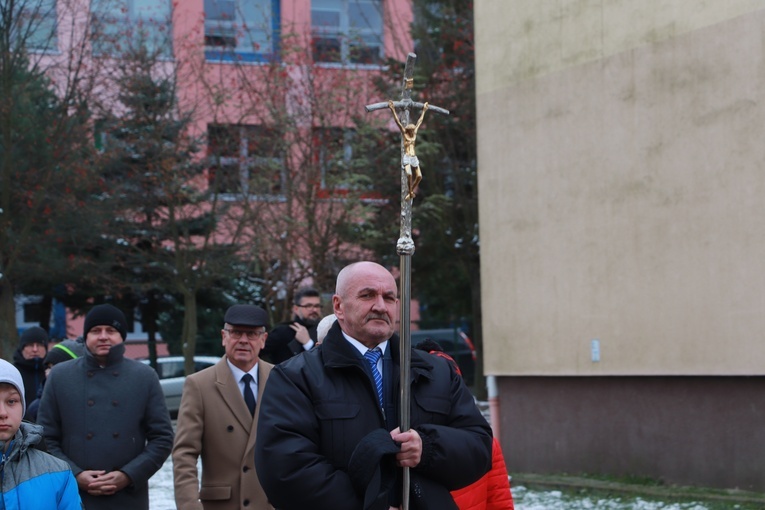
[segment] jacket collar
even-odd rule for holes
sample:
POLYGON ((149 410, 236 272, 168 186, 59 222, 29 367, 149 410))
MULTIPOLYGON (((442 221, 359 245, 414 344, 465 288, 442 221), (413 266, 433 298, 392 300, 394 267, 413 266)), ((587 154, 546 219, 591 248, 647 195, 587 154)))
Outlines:
POLYGON ((21 366, 27 369, 44 372, 43 361, 45 357, 39 358, 28 359, 24 358, 21 347, 14 352, 13 358, 13 362, 17 367, 21 366))
POLYGON ((321 345, 323 355, 324 363, 327 367, 336 367, 361 366, 361 358, 354 346, 349 343, 343 336, 339 323, 335 322, 330 329, 321 345))
POLYGON ((26 422, 22 422, 13 439, 12 444, 8 451, 3 453, 2 450, 6 447, 6 442, 0 440, 0 454, 2 457, 2 464, 12 459, 32 447, 34 447, 42 441, 43 435, 43 428, 39 425, 26 422))
MULTIPOLYGON (((124 340, 123 342, 115 345, 111 347, 107 356, 106 362, 105 366, 111 366, 121 362, 124 358, 125 348, 124 340)), ((85 358, 90 366, 99 366, 101 365, 87 348, 85 350, 85 358)))
MULTIPOLYGON (((343 336, 339 323, 336 321, 330 329, 320 347, 324 361, 325 366, 339 368, 353 366, 362 366, 362 358, 355 347, 348 342, 343 336)), ((421 352, 413 349, 411 359, 411 370, 412 382, 421 376, 432 379, 432 366, 422 357, 421 352)), ((398 370, 400 355, 399 336, 394 333, 388 341, 388 345, 394 365, 398 370)))
POLYGON ((293 322, 296 322, 302 325, 307 328, 314 327, 317 325, 312 326, 308 325, 304 320, 297 315, 294 315, 293 318, 293 322))

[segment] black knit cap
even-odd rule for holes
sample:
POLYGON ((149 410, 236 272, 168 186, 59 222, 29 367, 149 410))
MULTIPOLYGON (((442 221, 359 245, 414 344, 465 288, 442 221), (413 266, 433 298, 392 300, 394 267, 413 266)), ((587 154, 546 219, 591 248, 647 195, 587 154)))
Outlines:
POLYGON ((42 328, 37 326, 35 326, 25 330, 21 335, 19 345, 23 349, 27 344, 40 343, 47 348, 49 341, 48 333, 42 328))
POLYGON ((126 338, 127 332, 127 322, 124 313, 113 305, 107 304, 98 305, 91 309, 86 316, 84 324, 83 337, 87 337, 89 331, 96 326, 111 326, 119 332, 123 340, 123 342, 126 338))
POLYGON ((268 326, 268 315, 265 310, 255 305, 241 304, 230 306, 226 312, 224 318, 224 322, 231 325, 256 327, 263 326, 268 326))

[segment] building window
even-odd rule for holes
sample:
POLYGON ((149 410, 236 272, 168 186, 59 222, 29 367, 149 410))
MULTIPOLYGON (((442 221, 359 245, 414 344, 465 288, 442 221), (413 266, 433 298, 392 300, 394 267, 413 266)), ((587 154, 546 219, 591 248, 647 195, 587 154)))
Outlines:
POLYGON ((39 51, 56 51, 58 43, 57 38, 57 17, 56 0, 38 0, 17 3, 18 22, 13 25, 11 31, 15 40, 28 49, 39 51))
POLYGON ((91 6, 92 25, 91 34, 94 53, 98 55, 118 55, 132 49, 144 48, 163 57, 168 58, 172 57, 172 13, 171 0, 93 0, 91 6))
POLYGON ((312 38, 314 61, 319 62, 363 64, 379 64, 383 56, 383 21, 381 0, 311 0, 312 38))
MULTIPOLYGON (((374 170, 380 167, 379 155, 384 154, 384 148, 380 148, 376 137, 374 133, 363 135, 354 129, 335 127, 313 128, 313 162, 320 170, 320 185, 322 197, 339 196, 351 191, 362 193, 362 198, 372 198, 379 173, 374 170)), ((381 132, 380 140, 386 139, 381 132)))
POLYGON ((47 328, 51 339, 57 339, 66 338, 67 333, 66 328, 66 309, 63 303, 54 298, 47 309, 44 305, 44 300, 43 296, 30 295, 17 295, 15 299, 16 317, 16 322, 19 333, 28 328, 34 326, 41 326, 47 328))
POLYGON ((256 62, 271 60, 278 50, 279 17, 279 0, 204 0, 205 26, 204 40, 206 60, 214 60, 256 62))
POLYGON ((35 302, 27 302, 23 304, 23 319, 24 323, 41 324, 43 319, 42 312, 42 303, 39 301, 35 302))
POLYGON ((278 135, 264 126, 242 125, 208 125, 208 146, 209 164, 208 183, 215 194, 229 195, 232 199, 242 195, 275 196, 283 194, 284 184, 284 167, 282 143, 278 135))
POLYGON ((108 124, 106 120, 102 119, 96 119, 93 124, 94 128, 93 133, 94 141, 94 145, 96 149, 99 153, 103 153, 109 145, 109 135, 107 129, 108 124))
POLYGON ((315 128, 313 132, 314 157, 321 173, 321 189, 348 189, 352 186, 348 179, 351 174, 350 168, 353 155, 353 148, 352 144, 354 132, 348 129, 334 127, 330 128, 315 128))

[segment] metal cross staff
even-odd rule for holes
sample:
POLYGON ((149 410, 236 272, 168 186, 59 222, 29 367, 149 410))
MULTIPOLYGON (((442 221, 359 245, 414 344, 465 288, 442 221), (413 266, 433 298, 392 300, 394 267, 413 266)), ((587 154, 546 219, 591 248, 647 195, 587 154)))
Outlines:
MULTIPOLYGON (((411 257, 416 249, 412 237, 412 203, 414 196, 414 190, 421 179, 421 169, 415 153, 416 133, 424 118, 425 113, 428 109, 448 116, 449 111, 432 105, 412 101, 411 96, 413 81, 414 66, 417 56, 409 52, 405 66, 401 100, 396 102, 390 101, 368 105, 365 111, 369 112, 389 108, 402 134, 401 147, 401 215, 400 236, 397 243, 397 252, 400 256, 401 283, 400 328, 400 431, 407 431, 410 427, 410 373, 411 351, 410 316, 411 276, 411 257), (410 111, 415 108, 421 109, 421 113, 417 124, 410 124, 410 111), (401 112, 400 116, 396 114, 397 109, 401 112)), ((404 468, 403 479, 402 510, 409 510, 410 473, 408 468, 404 468)))

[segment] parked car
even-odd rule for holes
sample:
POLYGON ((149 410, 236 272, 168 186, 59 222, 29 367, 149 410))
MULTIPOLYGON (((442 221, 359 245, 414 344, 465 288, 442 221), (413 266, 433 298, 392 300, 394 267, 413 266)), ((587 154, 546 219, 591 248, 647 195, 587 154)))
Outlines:
POLYGON ((466 385, 471 386, 474 384, 475 374, 475 362, 476 358, 475 351, 473 344, 469 337, 462 331, 456 328, 448 328, 444 329, 434 329, 411 331, 411 340, 412 346, 416 346, 420 342, 428 338, 437 342, 447 354, 449 354, 456 362, 460 368, 466 385))
MULTIPOLYGON (((172 417, 175 418, 179 410, 182 391, 185 379, 184 366, 184 358, 180 356, 157 357, 158 373, 162 389, 165 399, 167 407, 172 417)), ((221 358, 213 356, 194 356, 194 371, 197 372, 205 368, 212 366, 218 362, 221 358)), ((149 364, 149 359, 143 359, 139 361, 149 364)))

